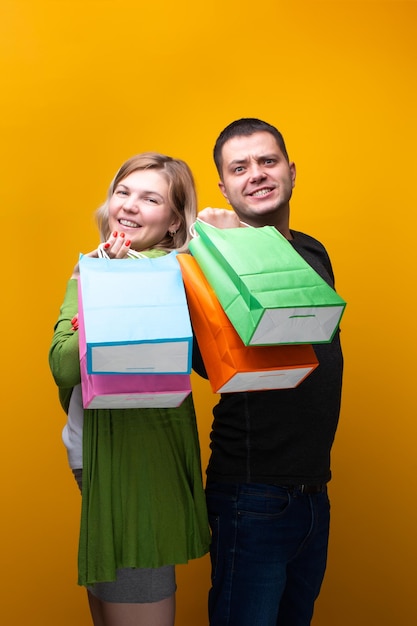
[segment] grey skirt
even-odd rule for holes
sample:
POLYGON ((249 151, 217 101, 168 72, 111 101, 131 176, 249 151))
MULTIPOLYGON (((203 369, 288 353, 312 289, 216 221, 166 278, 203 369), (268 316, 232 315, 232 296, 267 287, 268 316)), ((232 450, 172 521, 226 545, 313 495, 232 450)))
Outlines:
MULTIPOLYGON (((101 582, 87 587, 89 592, 99 599, 106 602, 121 603, 151 603, 163 600, 171 596, 176 591, 175 570, 174 566, 169 565, 158 568, 128 568, 118 569, 116 573, 116 580, 109 582, 101 582)), ((82 469, 74 469, 73 473, 81 492, 82 490, 82 469)))

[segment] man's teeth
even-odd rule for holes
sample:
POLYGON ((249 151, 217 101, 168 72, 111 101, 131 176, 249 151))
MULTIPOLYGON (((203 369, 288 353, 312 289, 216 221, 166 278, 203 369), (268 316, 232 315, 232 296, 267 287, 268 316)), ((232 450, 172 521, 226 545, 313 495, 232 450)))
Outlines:
POLYGON ((252 196, 258 197, 266 195, 270 192, 270 189, 261 189, 263 190, 259 190, 253 193, 252 196))
POLYGON ((127 227, 133 228, 137 228, 139 225, 133 222, 131 222, 127 220, 119 220, 120 224, 127 227))

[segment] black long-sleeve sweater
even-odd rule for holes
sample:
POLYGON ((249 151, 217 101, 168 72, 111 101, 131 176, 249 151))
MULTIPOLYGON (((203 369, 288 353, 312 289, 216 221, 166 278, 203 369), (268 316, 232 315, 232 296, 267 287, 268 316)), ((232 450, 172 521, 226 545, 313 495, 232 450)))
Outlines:
MULTIPOLYGON (((295 389, 243 392, 223 394, 213 412, 214 418, 211 436, 211 455, 207 470, 208 480, 222 482, 253 482, 282 485, 327 483, 331 479, 330 454, 339 418, 343 367, 343 360, 338 330, 331 343, 314 345, 320 365, 295 389)), ((329 256, 321 243, 308 235, 293 230, 291 243, 296 251, 310 264, 327 283, 334 287, 334 276, 329 256)), ((194 350, 193 367, 201 376, 207 376, 198 350, 194 350)))

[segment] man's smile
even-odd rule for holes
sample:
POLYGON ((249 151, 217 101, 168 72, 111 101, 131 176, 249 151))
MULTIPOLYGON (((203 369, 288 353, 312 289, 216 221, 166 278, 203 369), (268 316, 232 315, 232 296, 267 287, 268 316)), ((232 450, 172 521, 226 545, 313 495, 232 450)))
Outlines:
POLYGON ((265 188, 259 189, 249 194, 252 197, 262 197, 270 193, 274 189, 269 187, 267 188, 263 187, 265 188))

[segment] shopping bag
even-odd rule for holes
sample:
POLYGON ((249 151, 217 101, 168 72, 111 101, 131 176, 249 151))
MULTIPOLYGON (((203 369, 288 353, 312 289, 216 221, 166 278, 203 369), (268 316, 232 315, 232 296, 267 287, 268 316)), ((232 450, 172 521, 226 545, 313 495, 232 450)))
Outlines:
POLYGON ((176 257, 176 251, 166 255, 154 258, 143 258, 139 260, 81 257, 79 263, 80 273, 79 284, 86 339, 86 365, 88 374, 122 374, 126 373, 167 374, 189 374, 191 369, 192 331, 181 273, 176 257))
POLYGON ((292 388, 297 386, 319 365, 315 353, 311 345, 299 345, 245 346, 235 330, 216 297, 215 293, 204 276, 196 261, 191 255, 179 254, 177 258, 181 266, 193 327, 199 346, 208 377, 213 391, 223 393, 229 392, 292 388))
POLYGON ((191 380, 189 374, 89 374, 87 370, 87 362, 86 341, 81 289, 79 284, 79 308, 78 321, 80 364, 83 407, 91 409, 150 408, 178 407, 191 392, 191 380))
POLYGON ((104 374, 87 374, 86 359, 84 355, 80 360, 83 404, 84 408, 95 409, 154 408, 160 408, 179 407, 191 391, 191 384, 190 375, 182 374, 173 375, 155 374, 116 374, 112 375, 104 374))
POLYGON ((287 239, 273 227, 219 229, 198 220, 194 226, 196 235, 190 243, 189 248, 215 292, 227 315, 245 344, 254 345, 306 343, 325 343, 331 341, 339 325, 346 303, 293 248, 287 239))
POLYGON ((190 375, 184 374, 175 374, 171 375, 159 374, 87 374, 86 355, 80 359, 82 396, 84 408, 95 409, 154 408, 160 408, 179 407, 191 391, 191 382, 190 375))

